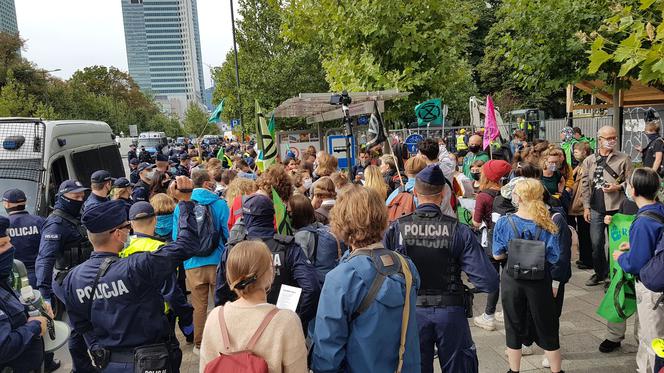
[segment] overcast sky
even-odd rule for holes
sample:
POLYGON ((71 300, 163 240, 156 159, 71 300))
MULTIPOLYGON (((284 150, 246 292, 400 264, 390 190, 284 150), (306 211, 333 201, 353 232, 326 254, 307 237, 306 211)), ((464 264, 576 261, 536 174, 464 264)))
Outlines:
MULTIPOLYGON (((23 56, 35 63, 41 68, 49 70, 62 69, 52 74, 65 79, 69 78, 76 70, 93 65, 115 66, 127 72, 127 64, 121 4, 121 0, 15 0, 19 33, 27 42, 23 56)), ((221 0, 197 0, 204 74, 206 87, 211 86, 208 64, 214 66, 219 66, 232 46, 232 34, 229 2, 221 0)), ((237 1, 235 11, 237 15, 237 1)))

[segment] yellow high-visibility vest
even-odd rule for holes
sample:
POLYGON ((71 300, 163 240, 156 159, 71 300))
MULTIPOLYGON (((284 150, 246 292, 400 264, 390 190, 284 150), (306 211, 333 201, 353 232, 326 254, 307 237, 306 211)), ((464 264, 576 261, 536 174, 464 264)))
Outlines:
MULTIPOLYGON (((130 241, 130 245, 119 253, 120 258, 126 258, 133 254, 141 252, 153 252, 155 251, 165 244, 164 242, 150 238, 146 237, 132 237, 130 241)), ((164 302, 164 313, 167 314, 170 308, 168 302, 164 302)))
POLYGON ((465 142, 465 136, 463 135, 457 135, 457 139, 456 146, 457 151, 466 150, 468 149, 468 147, 465 142))

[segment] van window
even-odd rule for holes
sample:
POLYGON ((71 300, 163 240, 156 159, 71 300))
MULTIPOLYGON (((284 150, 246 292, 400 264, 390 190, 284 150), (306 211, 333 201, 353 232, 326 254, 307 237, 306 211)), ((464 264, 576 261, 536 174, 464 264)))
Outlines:
POLYGON ((84 151, 76 152, 72 153, 72 159, 76 180, 80 181, 84 185, 89 188, 90 186, 90 178, 93 173, 98 170, 104 169, 100 153, 99 148, 94 148, 84 151))
POLYGON ((69 176, 66 163, 66 159, 62 156, 56 159, 52 162, 50 166, 49 185, 47 186, 48 194, 48 204, 51 209, 54 204, 56 194, 60 184, 64 181, 69 179, 69 176))

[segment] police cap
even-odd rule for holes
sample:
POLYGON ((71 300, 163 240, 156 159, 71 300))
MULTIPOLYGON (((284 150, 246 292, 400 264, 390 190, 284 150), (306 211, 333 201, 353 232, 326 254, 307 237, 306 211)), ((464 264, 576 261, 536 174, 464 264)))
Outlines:
POLYGON ((149 162, 144 162, 140 164, 137 169, 139 173, 147 169, 151 169, 155 167, 156 167, 156 165, 148 163, 149 162))
POLYGON ((125 202, 121 200, 115 200, 111 201, 103 202, 86 209, 81 219, 82 224, 90 233, 100 233, 109 231, 122 225, 127 219, 125 202))
POLYGON ((155 216, 155 211, 151 204, 145 201, 141 201, 134 203, 131 207, 129 211, 129 220, 137 220, 151 217, 155 216))
POLYGON ((109 181, 113 181, 114 179, 110 173, 111 172, 109 172, 105 170, 98 170, 93 173, 91 177, 91 182, 94 183, 103 183, 109 181))
POLYGON ((25 194, 22 190, 18 189, 11 189, 6 191, 3 195, 2 199, 4 202, 15 203, 22 203, 27 201, 27 198, 25 194))
POLYGON ((140 162, 138 158, 132 158, 129 163, 133 165, 138 165, 140 162))
POLYGON ((58 195, 62 195, 68 193, 75 193, 87 191, 90 189, 85 187, 78 181, 76 180, 67 180, 61 183, 58 191, 58 195))
POLYGON ((274 204, 270 198, 264 195, 260 194, 253 194, 246 199, 243 204, 243 214, 253 215, 260 216, 271 216, 275 214, 274 204))
POLYGON ((421 171, 417 174, 416 179, 424 183, 435 185, 445 185, 446 181, 445 176, 440 168, 437 164, 433 164, 426 167, 421 171))
POLYGON ((169 160, 167 156, 161 152, 158 152, 156 156, 156 161, 167 162, 169 160))
POLYGON ((7 236, 6 231, 8 227, 9 229, 10 223, 9 219, 3 216, 0 216, 0 237, 5 237, 7 236))
POLYGON ((113 186, 115 188, 123 188, 132 187, 135 185, 126 178, 124 177, 120 177, 114 181, 113 186))

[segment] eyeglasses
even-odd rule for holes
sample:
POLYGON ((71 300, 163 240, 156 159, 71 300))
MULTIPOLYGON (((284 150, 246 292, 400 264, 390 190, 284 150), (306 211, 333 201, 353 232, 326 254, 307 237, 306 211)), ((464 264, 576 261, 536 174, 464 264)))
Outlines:
POLYGON ((111 229, 111 233, 118 230, 130 229, 131 227, 131 223, 129 222, 127 222, 121 226, 118 227, 112 230, 111 229))
POLYGON ((600 136, 601 139, 609 140, 609 141, 613 140, 617 140, 617 136, 610 136, 608 137, 600 136))

